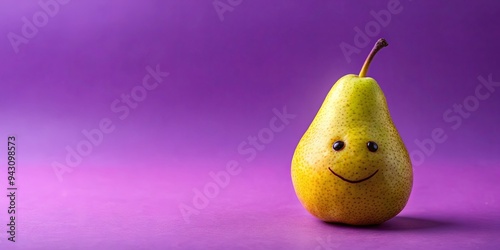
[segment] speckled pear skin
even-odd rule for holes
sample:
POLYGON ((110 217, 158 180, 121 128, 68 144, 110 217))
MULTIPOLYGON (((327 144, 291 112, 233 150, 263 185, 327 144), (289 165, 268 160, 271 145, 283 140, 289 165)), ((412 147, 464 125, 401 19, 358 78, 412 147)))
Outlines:
POLYGON ((396 216, 405 206, 409 198, 413 182, 412 167, 409 155, 391 119, 384 94, 375 80, 369 77, 361 77, 351 74, 343 77, 334 84, 310 126, 301 139, 293 155, 291 170, 293 184, 298 198, 307 211, 323 221, 357 225, 368 225, 379 224, 396 216), (353 181, 361 180, 375 173, 370 179, 357 183, 350 183, 333 174, 328 168, 344 178, 353 181), (379 149, 375 152, 368 151, 367 141, 375 141, 379 149), (335 151, 332 146, 338 140, 344 141, 345 145, 341 151, 335 151))

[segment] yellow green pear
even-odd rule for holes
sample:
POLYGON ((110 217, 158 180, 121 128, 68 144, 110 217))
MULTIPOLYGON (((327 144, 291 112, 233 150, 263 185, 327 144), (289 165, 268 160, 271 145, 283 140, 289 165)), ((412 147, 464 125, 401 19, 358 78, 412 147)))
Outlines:
POLYGON ((291 174, 295 191, 302 205, 312 214, 323 221, 355 225, 368 225, 379 224, 394 217, 405 207, 410 195, 413 180, 412 167, 408 152, 391 118, 384 94, 376 81, 366 75, 369 66, 376 53, 382 48, 388 45, 384 39, 379 39, 366 60, 359 75, 350 74, 342 77, 334 84, 312 122, 298 144, 294 153, 291 166, 291 174))

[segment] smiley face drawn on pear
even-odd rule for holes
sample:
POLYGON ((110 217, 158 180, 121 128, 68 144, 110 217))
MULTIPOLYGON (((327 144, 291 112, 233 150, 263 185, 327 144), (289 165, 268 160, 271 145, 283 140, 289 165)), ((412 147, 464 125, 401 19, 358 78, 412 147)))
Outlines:
MULTIPOLYGON (((329 167, 330 172, 336 176, 337 177, 346 182, 354 184, 362 182, 367 180, 371 178, 377 174, 379 170, 378 169, 370 175, 364 178, 357 180, 351 180, 344 177, 335 172, 329 167)), ((368 150, 373 153, 375 153, 378 149, 378 145, 376 142, 372 141, 368 141, 366 145, 368 150)), ((335 142, 334 141, 333 148, 335 151, 339 151, 344 150, 345 146, 345 142, 340 140, 335 142)))

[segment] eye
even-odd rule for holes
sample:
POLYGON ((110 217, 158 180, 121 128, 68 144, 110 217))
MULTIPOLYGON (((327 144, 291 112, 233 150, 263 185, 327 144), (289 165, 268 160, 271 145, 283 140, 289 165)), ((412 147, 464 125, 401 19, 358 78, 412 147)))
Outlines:
POLYGON ((335 151, 339 151, 343 149, 345 144, 343 141, 336 141, 335 143, 334 141, 333 148, 335 151))
POLYGON ((378 150, 378 146, 377 143, 373 142, 374 141, 369 141, 367 144, 367 146, 369 150, 369 151, 374 152, 376 152, 378 150))

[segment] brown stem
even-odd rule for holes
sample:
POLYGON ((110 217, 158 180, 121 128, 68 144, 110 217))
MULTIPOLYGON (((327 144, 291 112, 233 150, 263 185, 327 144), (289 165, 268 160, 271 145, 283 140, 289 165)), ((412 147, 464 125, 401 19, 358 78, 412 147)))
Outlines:
POLYGON ((368 56, 365 61, 359 74, 359 77, 365 77, 367 73, 369 66, 375 55, 378 51, 384 47, 388 46, 388 44, 386 40, 382 38, 376 42, 376 43, 368 56))

